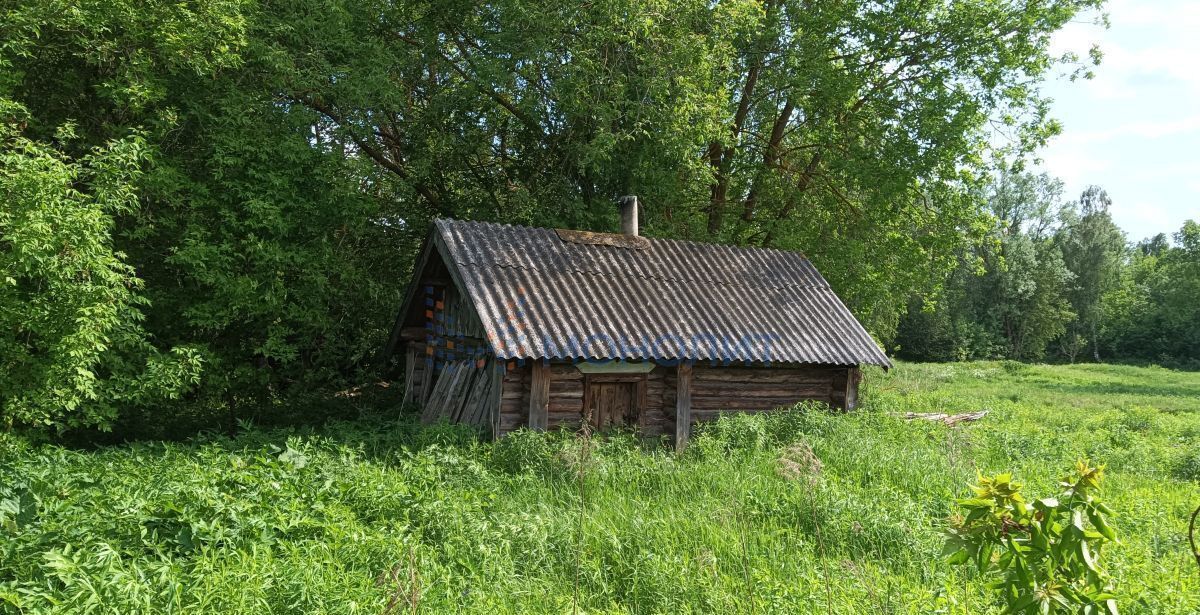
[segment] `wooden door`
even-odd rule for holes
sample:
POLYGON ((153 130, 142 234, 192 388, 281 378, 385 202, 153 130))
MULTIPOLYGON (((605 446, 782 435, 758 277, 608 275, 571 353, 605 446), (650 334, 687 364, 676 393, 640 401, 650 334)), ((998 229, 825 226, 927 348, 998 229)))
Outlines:
POLYGON ((635 427, 639 425, 640 411, 640 391, 643 383, 636 381, 601 381, 587 383, 584 418, 589 421, 594 429, 601 430, 625 427, 635 427))

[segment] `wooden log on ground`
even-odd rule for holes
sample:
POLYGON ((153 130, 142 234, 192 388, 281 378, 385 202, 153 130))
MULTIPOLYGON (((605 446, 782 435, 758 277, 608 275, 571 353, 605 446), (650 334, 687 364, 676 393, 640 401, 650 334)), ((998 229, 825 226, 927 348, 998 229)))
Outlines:
POLYGON ((981 410, 981 411, 957 414, 937 413, 921 413, 907 412, 900 415, 907 420, 919 420, 936 421, 941 422, 949 426, 953 426, 965 422, 972 422, 980 420, 988 415, 989 410, 981 410))

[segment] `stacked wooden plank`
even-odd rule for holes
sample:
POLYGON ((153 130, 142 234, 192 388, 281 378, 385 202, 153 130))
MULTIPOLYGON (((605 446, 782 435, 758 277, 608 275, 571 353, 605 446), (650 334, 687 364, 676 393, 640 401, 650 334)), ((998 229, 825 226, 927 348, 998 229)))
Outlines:
POLYGON ((426 400, 422 414, 422 421, 428 423, 443 419, 448 421, 465 423, 483 428, 492 424, 498 403, 501 385, 501 371, 494 360, 464 359, 445 362, 426 400))
POLYGON ((675 379, 676 366, 657 366, 647 374, 646 406, 643 410, 641 422, 641 427, 644 434, 651 436, 673 433, 675 417, 675 379))
POLYGON ((402 402, 423 406, 427 400, 430 393, 431 362, 427 361, 424 344, 414 342, 407 345, 406 354, 405 389, 402 402))
POLYGON ((583 374, 572 364, 551 364, 550 369, 551 378, 549 391, 548 420, 547 428, 552 430, 564 427, 576 430, 580 425, 582 416, 584 391, 583 384, 583 374))

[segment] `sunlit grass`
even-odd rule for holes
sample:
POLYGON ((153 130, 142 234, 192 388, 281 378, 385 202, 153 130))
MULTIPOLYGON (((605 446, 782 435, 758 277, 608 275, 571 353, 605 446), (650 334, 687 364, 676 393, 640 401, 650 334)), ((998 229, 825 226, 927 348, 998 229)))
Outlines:
POLYGON ((943 520, 976 472, 1013 471, 1033 495, 1054 492, 1056 479, 1081 455, 1108 465, 1106 494, 1121 541, 1106 554, 1128 613, 1193 613, 1200 610, 1200 574, 1189 554, 1185 535, 1187 516, 1200 501, 1200 374, 1114 366, 1024 366, 1010 362, 900 366, 890 374, 869 372, 862 411, 847 416, 800 410, 763 417, 732 416, 703 430, 684 457, 626 436, 594 440, 589 450, 568 434, 518 434, 496 443, 478 443, 462 430, 380 418, 308 432, 250 431, 234 439, 211 436, 186 444, 137 444, 91 451, 27 445, 13 436, 0 436, 0 599, 12 612, 96 612, 564 613, 732 613, 998 613, 985 584, 968 569, 948 567, 941 556, 943 520), (984 420, 952 428, 895 417, 898 412, 965 412, 988 409, 984 420))

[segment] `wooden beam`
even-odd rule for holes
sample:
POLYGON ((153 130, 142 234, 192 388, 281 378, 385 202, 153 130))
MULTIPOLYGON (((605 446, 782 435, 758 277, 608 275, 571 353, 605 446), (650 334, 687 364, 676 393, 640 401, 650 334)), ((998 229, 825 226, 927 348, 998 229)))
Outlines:
POLYGON ((492 387, 486 401, 487 418, 491 431, 492 439, 500 437, 500 423, 502 407, 502 397, 506 372, 506 364, 502 361, 494 357, 488 362, 492 371, 492 387))
POLYGON ((639 362, 613 361, 607 361, 605 362, 581 362, 575 366, 580 373, 587 374, 644 374, 653 370, 655 363, 649 361, 639 362))
POLYGON ((400 340, 408 342, 426 342, 426 340, 431 339, 436 343, 443 343, 448 340, 456 343, 485 349, 490 348, 486 339, 468 336, 451 334, 436 334, 426 327, 402 327, 400 335, 400 340))
POLYGON ((548 420, 549 387, 550 383, 550 369, 548 364, 540 360, 534 360, 531 367, 532 377, 531 381, 528 424, 529 428, 538 431, 543 431, 547 428, 548 420))
POLYGON ((844 405, 846 411, 854 410, 857 405, 858 392, 859 384, 862 378, 861 371, 858 367, 850 367, 847 372, 847 378, 844 405))
POLYGON ((676 426, 675 447, 677 452, 682 452, 686 447, 690 435, 691 417, 691 398, 692 364, 681 362, 677 370, 676 413, 676 426))

